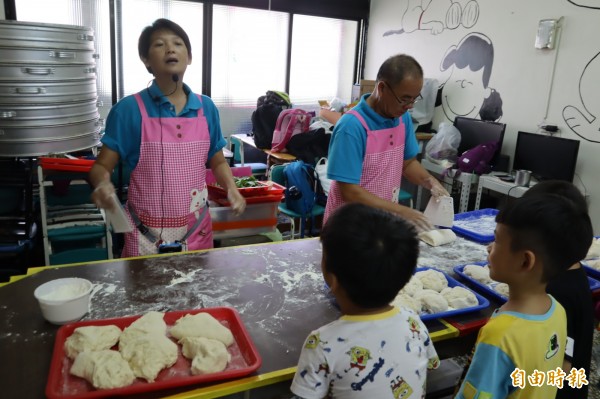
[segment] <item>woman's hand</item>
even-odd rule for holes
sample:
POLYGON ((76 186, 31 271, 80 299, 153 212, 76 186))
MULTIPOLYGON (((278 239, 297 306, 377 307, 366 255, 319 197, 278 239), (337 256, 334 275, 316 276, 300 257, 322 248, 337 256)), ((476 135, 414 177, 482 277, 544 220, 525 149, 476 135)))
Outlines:
POLYGON ((104 180, 98 184, 94 190, 91 195, 92 201, 100 208, 111 209, 115 206, 115 202, 113 201, 112 197, 115 193, 115 188, 113 184, 108 180, 104 180))
POLYGON ((227 193, 227 198, 234 213, 237 216, 241 215, 244 211, 246 207, 246 200, 237 189, 230 189, 227 193))

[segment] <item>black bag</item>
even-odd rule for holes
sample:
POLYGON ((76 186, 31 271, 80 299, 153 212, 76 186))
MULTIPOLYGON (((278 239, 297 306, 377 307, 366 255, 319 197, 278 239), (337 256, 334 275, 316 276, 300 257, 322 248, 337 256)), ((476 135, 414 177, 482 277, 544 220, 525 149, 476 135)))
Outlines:
POLYGON ((286 145, 287 151, 298 159, 299 159, 313 166, 314 167, 320 158, 328 156, 328 150, 331 137, 331 134, 326 133, 324 128, 318 128, 320 129, 313 130, 300 134, 295 135, 290 139, 286 145))
POLYGON ((292 107, 288 96, 286 93, 274 91, 267 91, 266 95, 260 96, 257 101, 257 109, 253 112, 251 117, 253 138, 257 148, 264 149, 270 149, 272 144, 273 133, 276 125, 277 119, 282 110, 292 107))

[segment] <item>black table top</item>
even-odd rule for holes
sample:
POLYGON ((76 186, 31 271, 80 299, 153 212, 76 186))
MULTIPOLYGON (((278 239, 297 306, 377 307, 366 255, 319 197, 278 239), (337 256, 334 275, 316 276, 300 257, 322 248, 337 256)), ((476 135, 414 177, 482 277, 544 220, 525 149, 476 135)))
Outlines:
MULTIPOLYGON (((0 318, 3 322, 0 338, 0 385, 3 397, 43 398, 56 332, 59 327, 46 322, 33 295, 35 288, 43 283, 57 278, 70 277, 86 278, 95 284, 89 312, 82 320, 90 320, 140 315, 152 310, 171 311, 222 306, 229 306, 238 310, 243 322, 262 358, 262 364, 257 373, 262 374, 295 366, 304 340, 310 331, 337 319, 340 315, 325 288, 320 269, 321 247, 317 238, 259 245, 232 247, 209 251, 108 261, 76 266, 52 267, 0 288, 0 318)), ((475 338, 435 346, 441 358, 466 353, 475 338)), ((184 391, 189 388, 143 396, 152 397, 184 391)))

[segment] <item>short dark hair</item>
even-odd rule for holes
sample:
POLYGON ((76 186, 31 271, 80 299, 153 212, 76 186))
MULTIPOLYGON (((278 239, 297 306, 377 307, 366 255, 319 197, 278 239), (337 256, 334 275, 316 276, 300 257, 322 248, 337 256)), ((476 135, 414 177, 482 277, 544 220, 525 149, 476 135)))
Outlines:
POLYGON ((585 258, 593 239, 593 229, 587 210, 583 211, 572 201, 557 194, 546 193, 523 196, 507 204, 496 216, 496 222, 507 226, 511 241, 511 247, 512 251, 525 250, 531 250, 541 259, 543 266, 542 282, 547 282, 554 277, 574 264, 585 258))
POLYGON ((588 205, 584 196, 578 188, 573 183, 562 180, 544 180, 534 185, 527 190, 523 196, 527 197, 533 195, 543 194, 547 193, 556 194, 572 201, 577 208, 582 212, 588 213, 588 205))
POLYGON ((320 237, 323 247, 324 267, 326 271, 333 274, 346 292, 349 299, 356 305, 367 309, 383 307, 391 302, 413 275, 419 253, 419 242, 414 227, 396 215, 358 203, 351 203, 342 206, 329 218, 321 233, 320 237))
MULTIPOLYGON (((192 49, 190 40, 184 29, 176 23, 167 19, 162 18, 156 20, 150 25, 145 27, 140 35, 138 42, 138 51, 140 59, 148 58, 149 51, 151 44, 151 38, 152 34, 160 30, 169 30, 181 38, 186 46, 188 52, 188 56, 192 58, 192 49)), ((148 72, 152 73, 151 68, 147 67, 148 72)))
POLYGON ((423 70, 420 64, 411 56, 404 54, 398 54, 388 58, 380 67, 376 77, 377 81, 386 81, 392 86, 397 86, 403 79, 410 77, 423 78, 423 70))

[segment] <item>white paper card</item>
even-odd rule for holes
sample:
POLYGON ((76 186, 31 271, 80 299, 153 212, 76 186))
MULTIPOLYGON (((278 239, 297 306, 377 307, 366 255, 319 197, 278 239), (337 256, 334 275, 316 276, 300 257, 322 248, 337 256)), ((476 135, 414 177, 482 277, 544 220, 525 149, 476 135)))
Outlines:
POLYGON ((436 198, 431 197, 424 212, 424 214, 431 222, 434 226, 448 227, 452 227, 454 218, 454 209, 453 198, 449 196, 445 196, 436 198))
POLYGON ((133 226, 131 225, 127 216, 115 193, 111 196, 114 205, 112 209, 105 209, 108 220, 112 227, 114 232, 119 233, 124 233, 133 231, 133 226))

